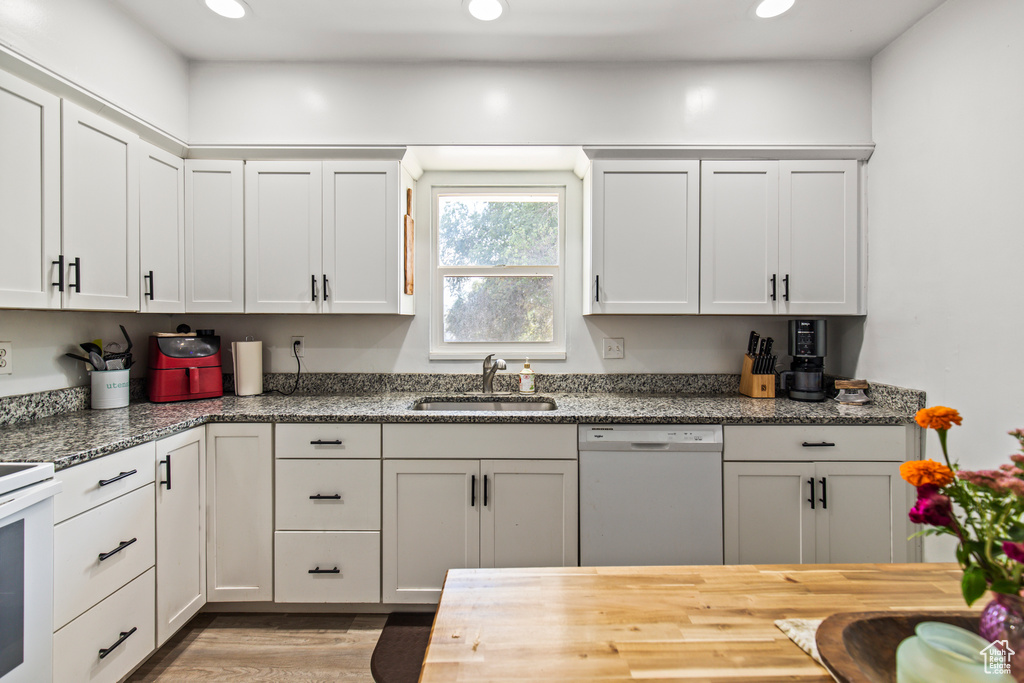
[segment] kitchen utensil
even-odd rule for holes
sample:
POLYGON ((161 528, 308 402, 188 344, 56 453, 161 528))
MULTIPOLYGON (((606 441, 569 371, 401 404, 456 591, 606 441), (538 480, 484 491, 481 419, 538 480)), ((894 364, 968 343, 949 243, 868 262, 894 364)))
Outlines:
POLYGON ((86 342, 79 345, 86 353, 93 353, 93 352, 102 357, 102 351, 101 347, 96 344, 92 342, 86 342))
POLYGON ((759 337, 758 333, 755 331, 751 331, 748 342, 747 351, 748 355, 755 355, 757 348, 757 344, 759 337))
MULTIPOLYGON (((94 351, 89 351, 89 360, 95 370, 103 371, 107 369, 106 363, 100 354, 94 351)), ((81 346, 85 346, 84 344, 81 346)))
POLYGON ((411 295, 414 291, 414 222, 411 211, 412 203, 412 188, 407 188, 407 210, 404 219, 404 243, 405 247, 404 262, 404 294, 411 295))
POLYGON ((120 357, 116 358, 106 359, 106 370, 120 370, 127 369, 125 366, 125 359, 120 357))
POLYGON ((87 364, 91 364, 91 360, 89 358, 70 353, 66 353, 65 356, 72 358, 76 360, 81 361, 87 364))

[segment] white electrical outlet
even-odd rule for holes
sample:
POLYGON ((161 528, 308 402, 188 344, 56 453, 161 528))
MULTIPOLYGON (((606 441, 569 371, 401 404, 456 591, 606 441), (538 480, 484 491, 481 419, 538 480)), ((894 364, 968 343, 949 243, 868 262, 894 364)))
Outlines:
POLYGON ((12 342, 4 341, 0 343, 0 374, 13 374, 12 363, 12 342))
POLYGON ((293 349, 293 356, 304 357, 304 336, 293 336, 291 339, 291 349, 293 349))
POLYGON ((603 343, 603 358, 608 359, 620 359, 624 358, 624 338, 604 338, 603 343))

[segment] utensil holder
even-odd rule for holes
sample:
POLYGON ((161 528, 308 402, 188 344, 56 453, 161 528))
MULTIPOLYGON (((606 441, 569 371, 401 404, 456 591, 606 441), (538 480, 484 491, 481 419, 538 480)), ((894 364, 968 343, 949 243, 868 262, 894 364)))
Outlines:
POLYGON ((754 398, 774 398, 776 378, 775 374, 761 374, 755 375, 752 371, 754 362, 754 358, 749 354, 745 354, 741 374, 740 393, 746 396, 754 398))
POLYGON ((129 404, 129 369, 121 370, 107 370, 103 371, 95 370, 91 371, 91 408, 96 409, 106 409, 124 407, 129 404))

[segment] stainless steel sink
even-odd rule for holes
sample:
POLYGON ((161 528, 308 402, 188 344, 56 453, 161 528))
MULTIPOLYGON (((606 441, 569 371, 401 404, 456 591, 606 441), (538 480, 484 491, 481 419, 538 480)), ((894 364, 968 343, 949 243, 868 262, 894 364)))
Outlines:
POLYGON ((556 404, 552 401, 491 400, 487 401, 477 400, 467 401, 419 401, 412 406, 412 410, 437 411, 544 411, 556 409, 556 404))

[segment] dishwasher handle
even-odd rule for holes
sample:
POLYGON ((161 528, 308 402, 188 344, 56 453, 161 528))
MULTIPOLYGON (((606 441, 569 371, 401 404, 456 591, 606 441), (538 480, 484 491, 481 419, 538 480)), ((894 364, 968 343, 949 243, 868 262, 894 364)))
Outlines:
POLYGON ((644 450, 648 451, 663 450, 669 450, 671 444, 663 442, 631 442, 629 445, 630 450, 644 450))

